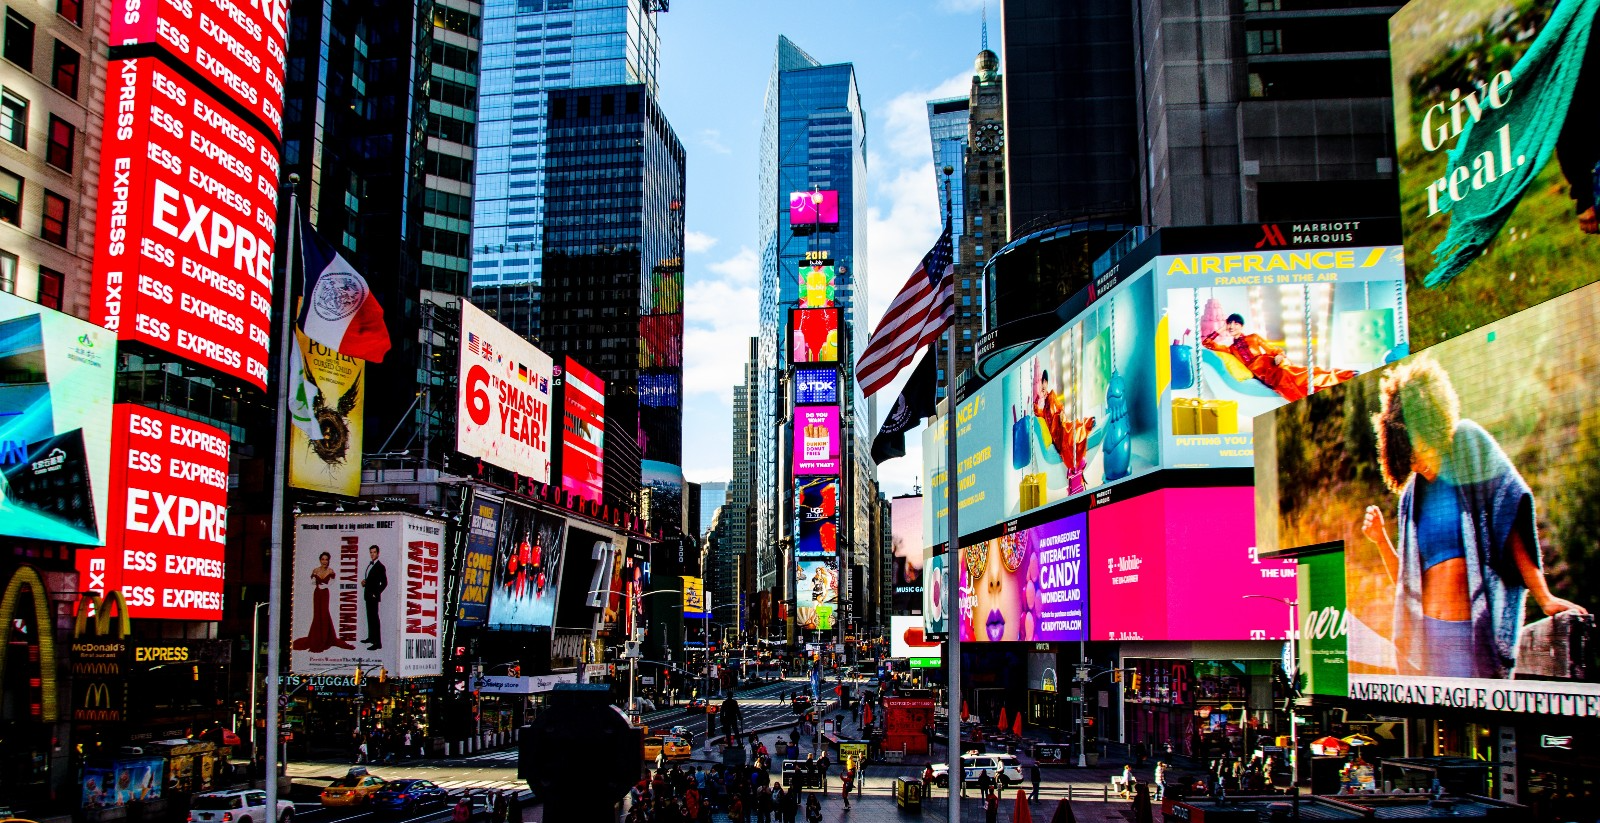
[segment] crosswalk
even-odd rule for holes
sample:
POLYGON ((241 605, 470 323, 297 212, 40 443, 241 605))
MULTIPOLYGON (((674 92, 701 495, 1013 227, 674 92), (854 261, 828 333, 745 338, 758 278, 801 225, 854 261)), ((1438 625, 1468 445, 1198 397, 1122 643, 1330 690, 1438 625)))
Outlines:
POLYGON ((465 761, 478 765, 495 765, 516 766, 518 759, 518 752, 515 748, 511 748, 479 753, 465 757, 465 761))
POLYGON ((457 779, 455 780, 438 780, 432 781, 437 785, 447 790, 493 789, 500 790, 526 790, 528 786, 526 781, 516 780, 457 779))

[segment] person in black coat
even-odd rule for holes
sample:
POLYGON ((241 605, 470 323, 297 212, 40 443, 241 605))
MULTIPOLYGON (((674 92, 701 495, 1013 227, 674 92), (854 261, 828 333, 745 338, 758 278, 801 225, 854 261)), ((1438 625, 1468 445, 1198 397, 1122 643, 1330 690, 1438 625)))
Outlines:
POLYGON ((369 547, 370 563, 361 584, 365 603, 366 623, 368 637, 359 641, 369 645, 369 650, 378 650, 382 648, 381 607, 382 596, 388 585, 388 578, 386 569, 379 558, 380 550, 378 545, 374 544, 369 547))

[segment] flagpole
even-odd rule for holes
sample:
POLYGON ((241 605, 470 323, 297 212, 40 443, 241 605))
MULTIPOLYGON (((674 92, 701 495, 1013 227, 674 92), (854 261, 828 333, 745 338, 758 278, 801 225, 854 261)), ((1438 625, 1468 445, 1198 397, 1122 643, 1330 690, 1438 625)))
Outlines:
MULTIPOLYGON (((266 807, 276 817, 279 784, 277 762, 280 745, 280 692, 279 688, 282 608, 284 515, 287 445, 288 369, 294 324, 292 316, 294 281, 293 271, 297 252, 295 241, 299 223, 297 190, 300 180, 299 174, 290 174, 288 180, 289 205, 288 236, 286 242, 285 278, 281 293, 277 400, 275 414, 275 435, 269 563, 269 621, 266 678, 266 743, 265 752, 267 768, 266 807)), ((259 731, 252 728, 253 737, 259 731)))
MULTIPOLYGON (((948 821, 961 822, 960 801, 964 786, 964 770, 961 759, 961 720, 959 708, 961 696, 961 665, 959 608, 959 586, 951 583, 958 580, 962 560, 959 553, 958 474, 955 378, 957 335, 953 317, 946 336, 947 353, 945 373, 946 399, 946 460, 945 481, 947 521, 946 599, 945 610, 949 654, 945 662, 948 680, 947 711, 948 739, 947 753, 948 771, 948 821)), ((950 231, 953 219, 951 195, 951 177, 955 169, 947 165, 942 168, 945 179, 946 231, 950 231)), ((948 270, 943 276, 954 276, 948 270)), ((955 242, 952 234, 952 251, 955 242)))

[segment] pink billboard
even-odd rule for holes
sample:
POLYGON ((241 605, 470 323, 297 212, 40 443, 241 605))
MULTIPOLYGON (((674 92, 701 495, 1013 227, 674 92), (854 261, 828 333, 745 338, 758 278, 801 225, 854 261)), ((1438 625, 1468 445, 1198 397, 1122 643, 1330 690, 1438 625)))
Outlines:
POLYGON ((795 476, 839 474, 841 468, 840 427, 840 412, 837 406, 820 406, 816 407, 795 407, 794 412, 794 433, 793 472, 795 476))
POLYGON ((839 199, 837 190, 792 191, 789 198, 791 231, 796 234, 800 234, 837 229, 839 222, 839 199))
POLYGON ((1262 560, 1256 556, 1252 489, 1246 487, 1166 489, 1089 511, 1090 581, 1091 589, 1090 626, 1093 639, 1198 641, 1203 640, 1277 640, 1286 637, 1289 603, 1297 596, 1294 562, 1262 560))

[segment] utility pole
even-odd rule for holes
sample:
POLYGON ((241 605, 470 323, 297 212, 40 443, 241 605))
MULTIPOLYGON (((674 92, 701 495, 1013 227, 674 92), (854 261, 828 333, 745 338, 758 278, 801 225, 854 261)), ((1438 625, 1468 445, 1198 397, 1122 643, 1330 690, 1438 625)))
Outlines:
MULTIPOLYGON (((957 339, 955 325, 952 321, 947 333, 946 379, 946 412, 943 423, 946 428, 946 457, 945 484, 947 515, 947 549, 946 612, 948 647, 947 666, 948 686, 947 707, 949 779, 948 798, 948 821, 961 821, 960 801, 964 779, 964 769, 961 758, 961 648, 959 625, 954 625, 959 619, 959 586, 950 584, 959 578, 960 550, 957 483, 958 452, 957 448, 956 401, 954 386, 957 339)), ((951 202, 951 180, 954 170, 952 166, 943 166, 947 230, 953 213, 951 202)))

